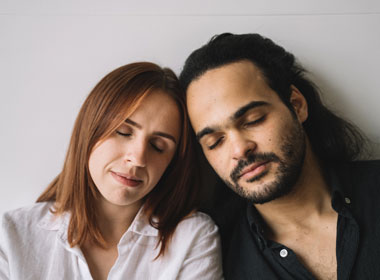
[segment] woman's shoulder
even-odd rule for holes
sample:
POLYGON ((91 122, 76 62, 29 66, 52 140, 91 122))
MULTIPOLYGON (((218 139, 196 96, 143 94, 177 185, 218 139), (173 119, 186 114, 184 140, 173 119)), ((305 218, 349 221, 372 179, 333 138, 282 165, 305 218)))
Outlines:
POLYGON ((178 225, 176 229, 176 232, 187 232, 191 234, 213 234, 218 232, 218 228, 217 226, 210 216, 202 212, 196 211, 194 211, 183 219, 178 225))
POLYGON ((178 225, 172 238, 168 252, 169 253, 164 256, 172 261, 179 262, 181 263, 180 270, 178 273, 177 278, 206 279, 222 279, 221 256, 221 248, 218 228, 212 219, 207 214, 200 212, 194 212, 183 219, 178 225))
POLYGON ((2 221, 2 228, 6 227, 14 229, 18 228, 22 229, 29 228, 29 227, 37 225, 41 223, 45 220, 52 215, 51 210, 54 204, 50 202, 42 202, 40 203, 36 203, 32 205, 8 211, 3 214, 2 221))
POLYGON ((186 216, 183 221, 191 221, 195 222, 195 221, 204 223, 209 224, 215 224, 211 217, 207 214, 203 212, 197 211, 193 211, 193 212, 186 216))

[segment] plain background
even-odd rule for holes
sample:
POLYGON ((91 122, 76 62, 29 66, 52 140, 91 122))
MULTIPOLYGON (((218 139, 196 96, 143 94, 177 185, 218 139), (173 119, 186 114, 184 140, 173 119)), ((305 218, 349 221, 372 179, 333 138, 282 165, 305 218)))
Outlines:
POLYGON ((84 99, 97 82, 106 74, 117 67, 132 62, 146 60, 170 67, 178 74, 189 53, 207 42, 213 35, 224 32, 242 33, 255 32, 265 35, 295 54, 301 63, 310 71, 310 75, 323 91, 323 99, 341 115, 351 120, 363 130, 373 142, 374 157, 380 157, 380 127, 379 97, 380 81, 379 73, 380 61, 380 2, 376 0, 267 0, 263 1, 247 0, 242 1, 198 0, 187 1, 173 0, 148 1, 50 0, 0 0, 0 177, 0 214, 7 210, 31 204, 61 169, 75 118, 84 99))

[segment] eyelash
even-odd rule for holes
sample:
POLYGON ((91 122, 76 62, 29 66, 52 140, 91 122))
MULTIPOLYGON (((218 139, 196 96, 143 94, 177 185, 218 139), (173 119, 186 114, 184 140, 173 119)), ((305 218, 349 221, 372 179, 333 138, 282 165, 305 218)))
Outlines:
POLYGON ((249 126, 258 124, 263 121, 264 121, 266 116, 265 115, 261 117, 260 118, 250 122, 245 123, 244 126, 249 126))
POLYGON ((207 149, 212 150, 217 147, 218 144, 222 141, 224 137, 219 137, 221 138, 218 138, 216 142, 210 146, 207 147, 209 148, 207 149))
POLYGON ((116 132, 116 133, 122 136, 127 137, 131 136, 133 134, 129 133, 124 133, 117 131, 116 132))
MULTIPOLYGON (((264 121, 266 116, 265 115, 256 120, 249 122, 245 123, 244 126, 249 126, 258 124, 263 121, 264 121)), ((210 146, 208 146, 208 149, 211 150, 215 149, 218 145, 223 139, 225 137, 221 137, 219 138, 218 138, 216 142, 210 146)))
MULTIPOLYGON (((158 148, 157 146, 152 143, 150 143, 151 147, 156 151, 159 153, 163 153, 163 149, 158 148)), ((123 132, 116 131, 117 134, 124 137, 128 137, 132 135, 131 133, 121 133, 123 132)))
POLYGON ((155 144, 150 143, 150 144, 154 150, 158 152, 159 153, 163 153, 163 150, 154 145, 155 144))

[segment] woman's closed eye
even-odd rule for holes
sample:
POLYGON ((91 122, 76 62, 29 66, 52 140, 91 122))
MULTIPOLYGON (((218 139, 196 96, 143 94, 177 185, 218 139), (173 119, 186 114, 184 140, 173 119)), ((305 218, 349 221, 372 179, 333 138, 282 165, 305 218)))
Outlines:
POLYGON ((160 148, 156 145, 154 143, 150 143, 150 144, 153 148, 155 150, 160 153, 163 153, 164 150, 160 148))
POLYGON ((167 145, 164 140, 163 140, 159 138, 153 138, 155 139, 151 139, 149 143, 150 143, 151 147, 156 151, 163 154, 166 149, 167 145))
POLYGON ((127 137, 132 135, 132 133, 124 132, 116 130, 116 132, 117 134, 122 136, 127 137))
POLYGON ((127 137, 132 136, 133 129, 127 125, 125 124, 124 124, 120 126, 116 131, 117 134, 121 136, 127 137))

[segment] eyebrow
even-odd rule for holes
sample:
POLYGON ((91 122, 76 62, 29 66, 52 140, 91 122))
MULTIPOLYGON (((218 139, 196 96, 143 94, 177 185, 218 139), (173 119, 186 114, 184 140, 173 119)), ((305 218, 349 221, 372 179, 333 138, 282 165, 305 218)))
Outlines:
POLYGON ((270 104, 264 101, 253 101, 243 106, 236 111, 230 119, 232 120, 236 120, 243 116, 246 112, 252 109, 263 106, 269 105, 270 104))
POLYGON ((143 127, 139 124, 138 124, 135 122, 129 119, 126 119, 125 122, 131 125, 140 129, 143 127))
MULTIPOLYGON (((175 137, 167 133, 158 131, 156 131, 152 133, 154 135, 166 138, 172 141, 176 144, 177 144, 175 137)), ((142 129, 142 126, 139 124, 129 119, 126 119, 125 122, 139 129, 142 129)))
POLYGON ((206 127, 196 134, 196 137, 197 141, 200 141, 201 138, 206 135, 215 132, 215 129, 214 129, 210 127, 206 127))
MULTIPOLYGON (((230 118, 233 121, 238 119, 241 117, 248 111, 258 107, 265 106, 269 105, 270 104, 264 101, 253 101, 239 108, 230 118)), ((197 141, 200 141, 201 138, 208 134, 214 133, 216 131, 217 127, 212 127, 208 126, 201 130, 200 132, 196 133, 196 137, 197 141)))

